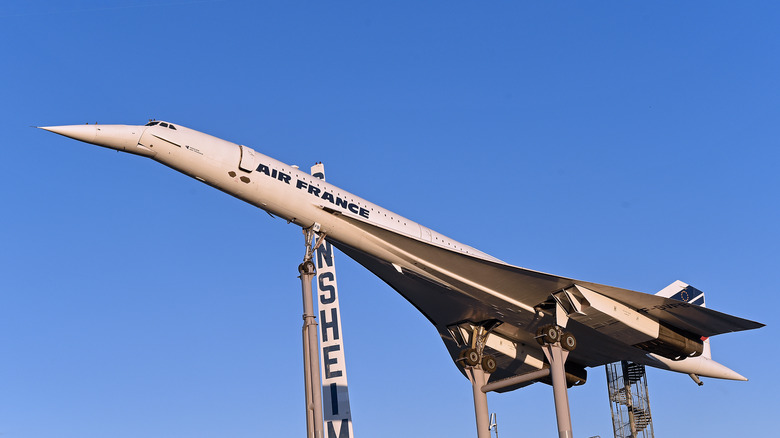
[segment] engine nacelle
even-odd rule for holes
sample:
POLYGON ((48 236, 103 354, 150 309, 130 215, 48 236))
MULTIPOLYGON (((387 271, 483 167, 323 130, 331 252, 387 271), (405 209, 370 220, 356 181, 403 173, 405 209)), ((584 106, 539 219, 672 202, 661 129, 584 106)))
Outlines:
POLYGON ((633 345, 643 350, 674 360, 681 360, 690 357, 696 357, 701 355, 703 351, 703 342, 700 337, 689 333, 660 324, 659 331, 657 339, 651 340, 633 345))

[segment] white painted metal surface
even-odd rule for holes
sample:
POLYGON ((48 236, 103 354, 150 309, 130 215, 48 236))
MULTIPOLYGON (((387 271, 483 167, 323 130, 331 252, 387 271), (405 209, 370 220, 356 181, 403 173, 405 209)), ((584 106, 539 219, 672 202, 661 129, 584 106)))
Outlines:
MULTIPOLYGON (((324 429, 326 438, 350 438, 354 437, 349 398, 345 352, 335 262, 334 248, 325 238, 315 252, 317 275, 317 302, 320 328, 319 332, 322 388, 323 392, 324 429)), ((324 166, 319 163, 311 168, 311 175, 324 180, 324 166)))

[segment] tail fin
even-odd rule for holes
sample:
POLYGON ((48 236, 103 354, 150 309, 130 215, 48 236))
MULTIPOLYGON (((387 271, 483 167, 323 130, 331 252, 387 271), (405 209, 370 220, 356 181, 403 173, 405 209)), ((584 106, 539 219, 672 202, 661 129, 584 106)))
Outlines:
MULTIPOLYGON (((691 304, 706 307, 705 302, 705 296, 703 292, 679 280, 677 280, 654 295, 685 302, 691 304)), ((703 346, 702 357, 711 358, 710 343, 709 338, 703 339, 703 346)))
POLYGON ((677 280, 657 293, 655 295, 659 296, 685 302, 703 307, 706 307, 705 302, 704 292, 701 291, 681 281, 677 280))

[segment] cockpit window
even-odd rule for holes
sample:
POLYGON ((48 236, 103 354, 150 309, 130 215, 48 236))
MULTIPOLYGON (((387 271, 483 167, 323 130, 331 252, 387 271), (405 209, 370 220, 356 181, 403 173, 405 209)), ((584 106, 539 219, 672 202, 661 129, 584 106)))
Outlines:
POLYGON ((176 130, 177 129, 173 124, 169 124, 165 122, 155 121, 151 121, 144 126, 154 126, 159 124, 162 127, 166 127, 170 129, 176 130))

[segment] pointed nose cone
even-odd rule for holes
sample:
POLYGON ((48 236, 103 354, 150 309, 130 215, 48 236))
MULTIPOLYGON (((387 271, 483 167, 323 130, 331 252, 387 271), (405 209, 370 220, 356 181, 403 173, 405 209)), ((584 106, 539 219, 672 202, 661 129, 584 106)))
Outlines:
POLYGON ((96 139, 97 125, 65 125, 63 126, 59 126, 39 127, 41 129, 68 137, 77 140, 94 144, 96 139))
POLYGON ((122 125, 95 125, 71 125, 40 127, 40 129, 59 134, 80 141, 133 154, 153 157, 156 153, 145 146, 138 144, 146 126, 122 125))

